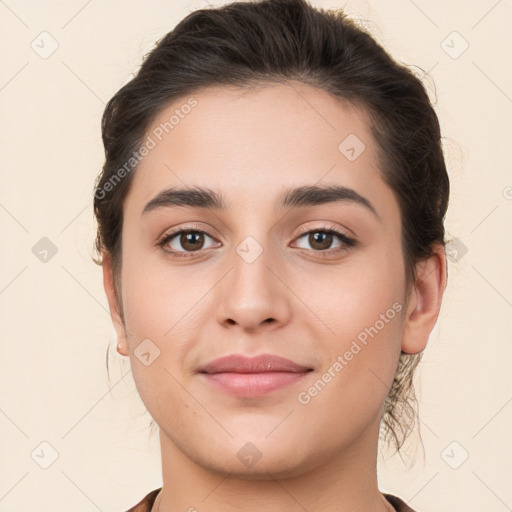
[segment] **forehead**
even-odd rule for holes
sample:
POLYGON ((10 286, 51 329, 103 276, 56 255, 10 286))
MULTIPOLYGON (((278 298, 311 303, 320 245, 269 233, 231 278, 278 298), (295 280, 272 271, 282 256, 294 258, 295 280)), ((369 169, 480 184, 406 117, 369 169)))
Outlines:
POLYGON ((140 215, 146 203, 160 191, 171 186, 198 186, 222 192, 229 204, 261 209, 262 205, 272 203, 282 190, 300 185, 341 185, 355 189, 363 195, 373 197, 372 203, 379 203, 383 198, 392 199, 391 192, 381 178, 376 144, 371 133, 367 115, 363 109, 348 104, 326 92, 299 82, 292 82, 285 84, 267 84, 245 89, 230 87, 209 88, 175 101, 161 110, 148 129, 146 140, 152 139, 151 148, 138 164, 125 205, 125 211, 134 210, 140 215))

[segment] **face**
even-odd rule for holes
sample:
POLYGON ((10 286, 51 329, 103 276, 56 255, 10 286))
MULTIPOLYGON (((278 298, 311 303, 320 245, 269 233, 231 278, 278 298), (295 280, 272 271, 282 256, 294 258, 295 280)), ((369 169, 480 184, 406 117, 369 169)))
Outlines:
POLYGON ((376 147, 364 111, 343 104, 326 93, 299 83, 263 86, 244 91, 233 88, 212 88, 170 105, 158 115, 147 134, 154 142, 138 166, 125 202, 122 238, 122 297, 127 345, 135 381, 142 399, 167 441, 200 466, 255 477, 265 474, 288 475, 364 449, 377 434, 384 401, 396 371, 403 336, 406 305, 405 270, 400 238, 401 226, 399 204, 381 176, 376 147), (216 359, 233 354, 251 358, 262 355, 283 357, 299 366, 291 367, 264 359, 263 366, 244 367, 233 361, 226 367, 211 365, 216 359), (166 189, 206 189, 204 194, 158 197, 166 189), (207 192, 220 202, 207 202, 207 192), (302 193, 288 191, 301 187, 302 193))

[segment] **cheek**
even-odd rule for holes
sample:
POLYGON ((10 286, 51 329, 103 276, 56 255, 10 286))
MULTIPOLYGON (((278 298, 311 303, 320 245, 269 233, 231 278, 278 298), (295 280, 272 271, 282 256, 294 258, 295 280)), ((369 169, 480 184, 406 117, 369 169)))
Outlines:
POLYGON ((398 301, 393 301, 391 296, 375 297, 370 301, 363 302, 363 307, 353 307, 340 296, 340 303, 347 308, 338 315, 339 321, 333 326, 336 336, 325 337, 322 349, 326 355, 324 363, 317 373, 315 380, 299 391, 297 402, 303 406, 304 422, 311 418, 325 426, 324 432, 328 443, 337 443, 342 438, 348 440, 354 438, 369 425, 372 420, 381 414, 384 401, 393 381, 400 353, 402 330, 402 317, 403 305, 398 301))
POLYGON ((184 411, 189 407, 190 397, 182 387, 183 377, 183 366, 191 341, 199 339, 202 330, 199 323, 207 314, 200 299, 207 291, 207 283, 191 283, 181 271, 176 269, 172 272, 160 264, 140 264, 133 259, 127 261, 123 284, 123 293, 129 350, 133 377, 140 396, 147 409, 158 423, 164 424, 170 418, 165 419, 170 409, 184 411))
MULTIPOLYGON (((330 345, 334 341, 337 350, 342 348, 340 340, 351 340, 378 322, 379 331, 382 329, 381 315, 385 315, 384 321, 395 319, 398 307, 392 305, 396 303, 402 304, 404 299, 404 276, 403 263, 394 246, 381 244, 372 247, 348 257, 338 265, 304 265, 296 272, 297 277, 292 287, 304 301, 306 317, 309 323, 316 319, 316 324, 320 319, 325 327, 325 335, 323 339, 330 345)), ((386 331, 396 328, 397 321, 386 322, 386 331)))
POLYGON ((123 297, 126 322, 133 338, 147 338, 164 339, 172 334, 179 325, 181 318, 186 319, 187 312, 198 299, 198 295, 201 291, 197 283, 192 283, 188 280, 186 267, 173 268, 163 258, 139 254, 135 250, 123 262, 123 297))
POLYGON ((163 258, 153 258, 147 257, 138 259, 135 250, 123 263, 123 297, 129 349, 134 377, 141 397, 148 407, 153 397, 167 390, 174 395, 180 395, 180 387, 172 376, 181 381, 187 356, 191 348, 197 341, 204 338, 205 323, 212 320, 213 309, 207 293, 213 287, 207 275, 199 273, 192 267, 173 267, 163 258))
POLYGON ((334 407, 332 416, 333 426, 345 419, 348 410, 355 425, 362 426, 369 416, 378 413, 393 380, 400 353, 403 328, 402 317, 405 310, 404 297, 404 279, 401 263, 395 251, 375 251, 367 257, 324 274, 316 274, 314 290, 309 290, 308 305, 329 329, 319 328, 323 334, 317 336, 325 357, 317 380, 310 389, 304 389, 301 403, 314 410, 313 418, 334 407))

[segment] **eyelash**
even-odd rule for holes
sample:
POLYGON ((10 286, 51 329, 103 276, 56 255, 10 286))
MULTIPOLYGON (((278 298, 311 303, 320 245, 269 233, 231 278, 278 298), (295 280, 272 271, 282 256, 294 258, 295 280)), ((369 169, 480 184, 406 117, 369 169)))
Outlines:
MULTIPOLYGON (((311 251, 322 257, 332 256, 333 254, 345 251, 352 247, 356 246, 358 242, 353 238, 338 230, 326 226, 322 226, 313 229, 303 228, 299 230, 299 235, 295 238, 300 238, 307 234, 320 232, 323 233, 335 235, 345 246, 333 249, 323 250, 316 250, 312 249, 311 251)), ((214 237, 206 231, 196 226, 178 230, 165 235, 157 244, 160 247, 167 253, 175 257, 193 257, 204 249, 200 249, 196 251, 176 251, 165 249, 164 246, 170 242, 174 238, 178 235, 185 233, 196 233, 205 234, 214 240, 214 237)))

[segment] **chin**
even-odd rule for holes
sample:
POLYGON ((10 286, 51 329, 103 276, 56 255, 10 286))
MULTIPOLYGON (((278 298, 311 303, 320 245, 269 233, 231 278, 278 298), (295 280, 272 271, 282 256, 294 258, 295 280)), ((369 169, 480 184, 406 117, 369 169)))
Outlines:
POLYGON ((292 478, 301 474, 305 471, 303 464, 299 463, 295 465, 291 465, 289 461, 282 460, 278 461, 263 461, 263 458, 253 466, 244 468, 242 464, 231 461, 225 461, 224 465, 222 461, 218 461, 214 464, 210 464, 205 461, 201 462, 197 461, 201 466, 210 471, 232 479, 251 481, 271 481, 278 479, 292 478))
POLYGON ((205 451, 196 449, 193 453, 186 454, 194 463, 210 471, 226 477, 244 480, 256 480, 267 481, 276 478, 290 478, 304 473, 307 463, 302 456, 298 455, 296 446, 291 445, 286 447, 279 441, 274 446, 266 439, 243 442, 230 440, 230 445, 222 445, 216 444, 216 450, 210 450, 204 445, 205 451))

